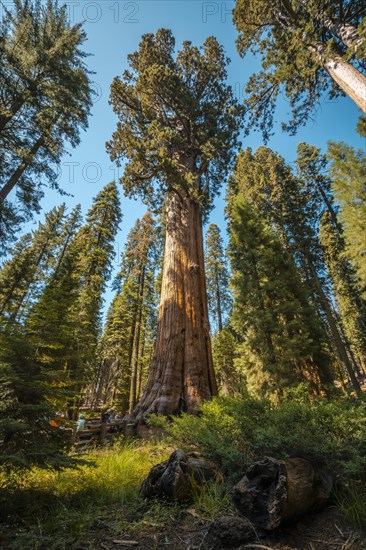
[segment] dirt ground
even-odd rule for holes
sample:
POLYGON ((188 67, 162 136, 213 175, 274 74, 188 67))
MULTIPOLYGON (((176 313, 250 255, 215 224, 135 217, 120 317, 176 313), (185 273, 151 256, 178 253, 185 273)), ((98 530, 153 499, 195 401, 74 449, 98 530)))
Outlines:
MULTIPOLYGON (((240 545, 238 550, 366 550, 366 537, 352 529, 348 523, 335 507, 330 507, 321 513, 303 518, 299 521, 279 528, 269 536, 260 536, 252 543, 240 545)), ((147 523, 146 528, 134 534, 122 532, 117 535, 99 532, 91 545, 81 546, 78 550, 90 549, 113 550, 117 549, 130 548, 156 550, 165 549, 188 550, 216 550, 228 548, 209 543, 207 535, 211 523, 187 512, 181 521, 177 521, 172 518, 170 523, 166 525, 164 529, 158 529, 154 526, 147 523)))

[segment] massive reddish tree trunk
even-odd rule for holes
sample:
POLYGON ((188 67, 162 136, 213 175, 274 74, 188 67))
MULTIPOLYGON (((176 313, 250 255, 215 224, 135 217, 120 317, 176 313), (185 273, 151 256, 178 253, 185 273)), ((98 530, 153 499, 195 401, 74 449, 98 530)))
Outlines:
POLYGON ((157 338, 148 383, 142 399, 132 413, 132 417, 140 421, 149 413, 153 412, 166 415, 175 414, 181 411, 195 412, 199 403, 217 394, 217 389, 213 366, 210 339, 203 251, 201 208, 194 200, 171 194, 168 198, 166 208, 166 236, 162 287, 158 323, 157 338))

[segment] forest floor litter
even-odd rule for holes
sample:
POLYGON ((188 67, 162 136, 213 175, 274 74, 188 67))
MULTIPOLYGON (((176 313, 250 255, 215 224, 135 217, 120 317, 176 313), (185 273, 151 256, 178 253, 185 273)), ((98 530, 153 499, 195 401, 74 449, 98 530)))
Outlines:
MULTIPOLYGON (((145 522, 145 526, 140 530, 132 533, 128 530, 116 534, 111 523, 109 529, 101 522, 91 534, 90 540, 76 547, 77 550, 112 550, 130 548, 156 550, 165 549, 188 550, 224 550, 229 547, 217 546, 207 543, 207 533, 212 522, 200 517, 192 510, 188 510, 178 522, 172 516, 168 523, 163 527, 153 523, 145 522)), ((246 543, 236 547, 240 550, 366 550, 366 536, 353 529, 335 506, 331 506, 322 512, 304 517, 297 521, 282 526, 269 535, 260 537, 252 543, 246 543)))

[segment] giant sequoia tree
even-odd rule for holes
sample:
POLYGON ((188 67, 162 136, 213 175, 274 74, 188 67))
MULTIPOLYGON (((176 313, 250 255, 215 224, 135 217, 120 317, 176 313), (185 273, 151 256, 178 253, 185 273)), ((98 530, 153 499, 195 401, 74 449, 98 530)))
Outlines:
POLYGON ((292 120, 282 126, 293 133, 312 115, 322 95, 332 98, 346 94, 365 112, 366 108, 365 88, 366 78, 362 71, 366 48, 365 26, 362 21, 366 13, 365 4, 361 1, 339 0, 299 0, 237 0, 234 12, 234 21, 239 32, 237 43, 240 54, 244 55, 249 50, 255 53, 262 52, 262 70, 250 78, 246 90, 248 94, 247 106, 251 114, 248 128, 256 126, 263 132, 265 139, 269 137, 272 127, 274 110, 279 93, 283 92, 289 100, 292 113, 292 120))
POLYGON ((222 48, 213 37, 209 37, 200 49, 185 41, 180 51, 174 55, 175 40, 169 30, 161 29, 155 34, 143 35, 138 51, 129 56, 130 69, 114 80, 111 89, 111 102, 119 121, 108 147, 112 159, 118 163, 128 160, 121 182, 129 196, 139 196, 153 207, 165 205, 166 238, 162 286, 157 338, 150 374, 145 393, 132 415, 140 421, 148 411, 169 415, 180 410, 195 411, 199 402, 209 398, 217 392, 212 362, 204 268, 202 236, 202 215, 207 212, 230 166, 232 152, 236 145, 241 112, 230 88, 225 84, 227 59, 222 48))

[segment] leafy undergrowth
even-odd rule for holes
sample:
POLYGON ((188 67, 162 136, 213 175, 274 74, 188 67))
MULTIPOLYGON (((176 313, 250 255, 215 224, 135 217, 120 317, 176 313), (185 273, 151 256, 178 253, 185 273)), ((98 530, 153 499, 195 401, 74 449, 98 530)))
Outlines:
MULTIPOLYGON (((229 492, 230 486, 241 477, 249 463, 266 455, 284 458, 291 456, 304 456, 327 463, 337 476, 338 483, 334 501, 338 512, 347 517, 350 528, 366 529, 366 487, 365 483, 366 415, 365 405, 359 402, 300 399, 296 393, 276 407, 269 402, 243 398, 218 398, 204 405, 200 415, 195 417, 184 415, 169 424, 161 418, 151 419, 157 424, 164 425, 169 437, 163 442, 121 440, 112 446, 92 451, 82 457, 90 462, 77 468, 56 472, 34 469, 22 476, 18 474, 10 478, 1 477, 0 501, 2 538, 0 548, 7 549, 110 549, 120 547, 120 541, 136 541, 136 548, 173 548, 198 547, 208 531, 210 524, 218 515, 235 514, 229 492), (224 474, 225 482, 211 482, 195 495, 193 501, 185 506, 158 502, 145 503, 139 496, 139 487, 152 466, 166 459, 177 446, 190 450, 194 450, 216 461, 224 474)), ((310 533, 314 541, 324 527, 320 527, 318 535, 310 533)), ((337 516, 334 523, 339 527, 341 522, 337 516)))
POLYGON ((174 445, 179 445, 187 451, 197 451, 214 460, 220 465, 225 476, 235 482, 241 477, 250 463, 264 456, 272 456, 279 459, 291 457, 302 457, 325 462, 337 475, 358 479, 364 475, 366 467, 366 401, 345 399, 310 398, 303 387, 287 395, 278 406, 266 399, 261 400, 248 397, 219 397, 203 404, 199 416, 183 414, 172 422, 152 414, 149 418, 149 422, 164 428, 171 438, 174 445))
POLYGON ((149 418, 150 423, 165 429, 173 444, 187 451, 196 451, 216 461, 220 466, 226 479, 234 483, 243 476, 249 464, 266 456, 270 456, 280 459, 291 457, 301 457, 325 464, 335 475, 337 488, 335 500, 343 513, 356 527, 366 529, 366 400, 342 398, 329 399, 309 397, 306 386, 302 385, 287 393, 279 405, 264 399, 254 399, 247 396, 235 397, 220 397, 203 404, 199 416, 184 414, 170 422, 154 415, 149 418))

